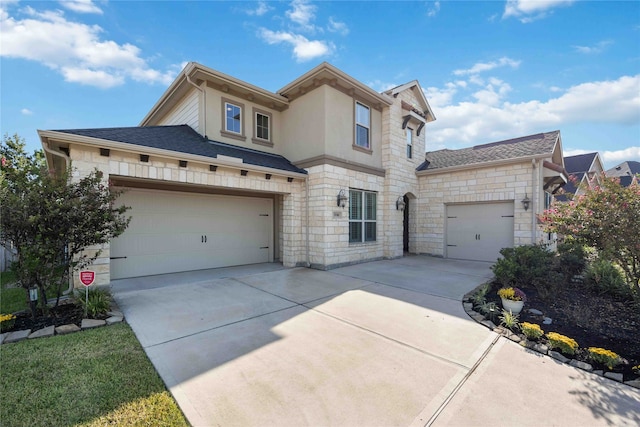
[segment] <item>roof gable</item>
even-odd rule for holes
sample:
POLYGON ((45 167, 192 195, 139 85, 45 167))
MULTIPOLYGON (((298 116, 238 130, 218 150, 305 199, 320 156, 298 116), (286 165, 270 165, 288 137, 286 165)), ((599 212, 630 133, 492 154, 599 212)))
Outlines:
POLYGON ((394 97, 395 98, 402 92, 409 90, 413 92, 415 96, 421 104, 420 107, 422 109, 422 113, 426 116, 428 122, 434 121, 436 119, 434 114, 430 106, 422 88, 417 80, 412 81, 407 83, 388 90, 383 93, 394 97))
POLYGON ((583 172, 587 172, 591 170, 598 156, 598 152, 592 152, 594 153, 589 153, 572 156, 564 157, 565 167, 568 173, 572 173, 583 172))
POLYGON ((416 170, 422 171, 471 165, 500 161, 505 161, 525 158, 553 156, 559 148, 560 136, 560 131, 536 134, 502 141, 479 145, 473 147, 455 150, 446 149, 426 153, 424 162, 416 170))

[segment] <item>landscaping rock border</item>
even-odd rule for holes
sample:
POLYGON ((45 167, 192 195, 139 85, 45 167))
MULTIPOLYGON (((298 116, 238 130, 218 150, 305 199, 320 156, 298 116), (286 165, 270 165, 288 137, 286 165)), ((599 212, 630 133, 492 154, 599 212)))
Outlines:
POLYGON ((123 322, 124 320, 124 315, 115 304, 112 303, 111 310, 106 314, 110 316, 106 320, 90 319, 86 318, 82 320, 80 327, 75 324, 69 324, 56 327, 50 326, 31 332, 31 330, 24 330, 16 331, 0 334, 0 345, 18 342, 27 339, 44 338, 56 335, 63 335, 103 326, 107 326, 123 322))
POLYGON ((473 310, 473 304, 470 297, 481 287, 485 284, 481 284, 473 290, 464 295, 462 301, 463 307, 465 311, 473 320, 505 338, 517 343, 522 346, 547 356, 551 357, 560 362, 571 366, 603 377, 634 388, 640 389, 640 377, 633 380, 623 381, 623 377, 621 373, 605 372, 601 370, 593 370, 593 366, 588 363, 566 357, 560 353, 549 349, 546 345, 530 341, 507 329, 496 325, 482 314, 473 310))

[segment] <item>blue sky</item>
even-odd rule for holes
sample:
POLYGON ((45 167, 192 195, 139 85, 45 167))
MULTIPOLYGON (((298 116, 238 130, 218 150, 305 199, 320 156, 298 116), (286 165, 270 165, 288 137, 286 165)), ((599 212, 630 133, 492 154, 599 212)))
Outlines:
POLYGON ((640 161, 640 2, 636 1, 436 1, 322 2, 144 1, 88 0, 39 2, 0 0, 1 107, 0 132, 24 136, 30 149, 41 148, 36 129, 134 126, 139 123, 187 61, 194 61, 274 92, 325 60, 378 91, 418 79, 438 120, 426 127, 427 150, 454 149, 557 129, 561 130, 565 154, 600 151, 607 168, 626 160, 640 161))

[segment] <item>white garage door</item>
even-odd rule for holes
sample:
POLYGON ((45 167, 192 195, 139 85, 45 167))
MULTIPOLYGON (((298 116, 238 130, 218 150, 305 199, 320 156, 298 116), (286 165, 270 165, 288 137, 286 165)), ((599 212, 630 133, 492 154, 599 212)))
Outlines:
POLYGON ((127 212, 132 218, 129 228, 120 236, 111 242, 111 278, 113 279, 266 262, 273 261, 273 204, 272 199, 215 195, 207 195, 164 191, 131 189, 122 195, 118 201, 133 208, 127 212))
POLYGON ((514 205, 512 201, 502 203, 470 204, 461 204, 447 205, 447 225, 446 234, 447 258, 487 261, 495 261, 500 256, 499 251, 505 247, 512 247, 514 242, 514 205))

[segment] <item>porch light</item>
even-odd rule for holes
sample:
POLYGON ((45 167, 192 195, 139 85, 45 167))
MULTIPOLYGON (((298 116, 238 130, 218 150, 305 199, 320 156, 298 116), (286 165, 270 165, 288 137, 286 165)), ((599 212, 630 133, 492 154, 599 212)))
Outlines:
POLYGON ((344 189, 341 189, 338 194, 337 197, 337 206, 342 207, 340 208, 345 208, 348 200, 348 198, 344 189))
POLYGON ((405 204, 403 196, 399 196, 397 200, 396 201, 396 209, 400 211, 404 211, 406 204, 405 204))
POLYGON ((527 211, 530 205, 530 201, 531 202, 527 195, 527 193, 525 193, 525 197, 521 202, 523 205, 524 210, 527 211))

